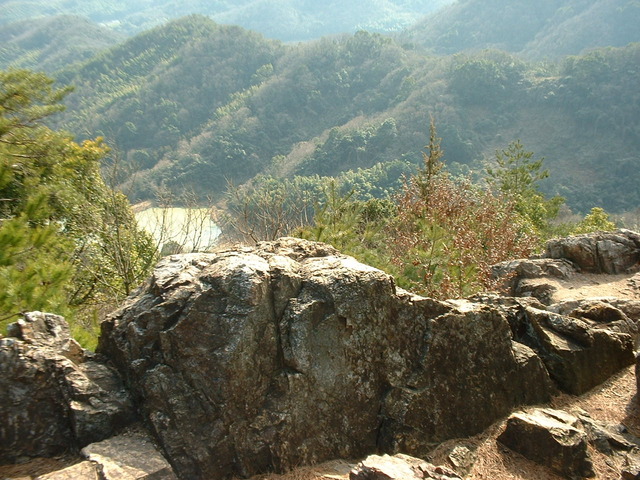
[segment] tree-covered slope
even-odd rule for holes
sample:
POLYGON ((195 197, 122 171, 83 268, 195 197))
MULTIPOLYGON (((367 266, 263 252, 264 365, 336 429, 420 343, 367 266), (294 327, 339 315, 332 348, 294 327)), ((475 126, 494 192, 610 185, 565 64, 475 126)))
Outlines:
POLYGON ((570 207, 585 212, 597 205, 615 211, 631 210, 640 204, 640 192, 634 187, 640 180, 640 97, 639 44, 602 50, 544 65, 525 62, 510 54, 496 51, 433 57, 401 46, 390 38, 365 32, 295 45, 283 45, 237 27, 221 26, 203 17, 189 17, 141 34, 76 68, 59 74, 60 82, 76 85, 76 91, 70 96, 63 124, 74 133, 90 137, 102 134, 119 153, 123 167, 137 173, 126 180, 132 200, 153 198, 160 187, 174 191, 191 190, 202 196, 221 197, 229 180, 239 184, 259 175, 337 175, 348 170, 372 167, 380 162, 397 169, 398 161, 419 164, 431 115, 435 118, 450 170, 460 173, 482 174, 487 159, 515 139, 545 159, 552 176, 543 187, 547 193, 566 195, 570 207))
POLYGON ((141 34, 99 55, 87 63, 60 73, 59 81, 75 85, 75 90, 67 102, 72 113, 67 119, 66 127, 81 135, 94 133, 112 139, 121 151, 142 161, 140 168, 149 168, 163 151, 177 147, 178 142, 193 135, 214 113, 216 109, 228 103, 233 95, 260 81, 260 76, 279 55, 282 47, 276 42, 267 40, 258 34, 235 27, 221 26, 204 17, 191 16, 141 34))
POLYGON ((453 4, 424 19, 408 29, 403 35, 403 40, 412 41, 438 54, 450 54, 466 50, 477 50, 492 48, 523 54, 532 59, 558 58, 565 55, 575 55, 592 48, 610 46, 623 46, 640 40, 640 4, 633 0, 570 0, 563 2, 552 0, 540 0, 532 3, 522 0, 459 0, 453 4))
POLYGON ((134 34, 174 19, 192 14, 202 14, 210 17, 218 23, 235 24, 260 32, 271 38, 287 41, 302 41, 326 35, 366 29, 386 32, 397 31, 410 25, 421 17, 454 0, 383 0, 372 2, 361 0, 346 2, 328 1, 328 2, 281 0, 236 0, 232 2, 222 1, 190 0, 178 2, 166 0, 83 0, 34 0, 27 2, 9 0, 2 2, 3 13, 0 23, 6 23, 63 14, 81 15, 123 33, 134 34))
POLYGON ((122 35, 109 29, 97 25, 83 18, 74 16, 56 16, 41 19, 21 21, 9 24, 0 24, 0 69, 15 68, 25 68, 53 72, 73 63, 87 60, 99 52, 123 40, 122 35))

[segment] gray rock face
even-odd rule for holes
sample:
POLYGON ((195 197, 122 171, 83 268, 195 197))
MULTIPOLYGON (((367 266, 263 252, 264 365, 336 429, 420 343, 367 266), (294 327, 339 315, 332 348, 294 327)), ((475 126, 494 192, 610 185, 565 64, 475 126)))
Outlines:
POLYGON ((379 450, 422 454, 431 442, 477 433, 519 404, 547 401, 552 387, 543 365, 530 348, 513 343, 508 320, 494 308, 469 303, 456 305, 418 297, 396 289, 392 278, 379 270, 367 267, 325 245, 294 239, 284 239, 237 251, 169 257, 159 264, 148 284, 104 324, 98 351, 108 355, 126 378, 156 436, 180 478, 224 478, 235 474, 243 476, 336 458, 358 458, 379 450))
POLYGON ((129 396, 117 374, 106 366, 90 358, 70 336, 68 326, 62 317, 33 311, 9 330, 20 338, 0 338, 0 402, 2 409, 0 416, 0 461, 7 462, 22 456, 52 456, 110 436, 116 429, 128 423, 134 414, 129 396))
POLYGON ((546 310, 544 306, 528 299, 509 298, 489 296, 483 296, 476 300, 498 307, 509 321, 515 340, 530 347, 543 362, 552 379, 560 389, 568 393, 577 395, 585 392, 604 381, 621 369, 634 363, 634 340, 637 336, 637 326, 622 311, 602 302, 585 301, 572 304, 571 308, 564 308, 565 315, 546 310))
POLYGON ((612 274, 621 273, 637 270, 640 265, 640 237, 638 233, 627 230, 619 230, 615 232, 602 232, 558 239, 550 240, 546 247, 545 257, 555 259, 568 259, 581 269, 587 272, 612 274))
POLYGON ((565 279, 577 272, 576 267, 570 262, 562 258, 543 258, 539 259, 521 259, 498 263, 492 267, 492 276, 501 280, 502 288, 507 291, 510 295, 517 296, 533 296, 539 298, 527 289, 526 280, 548 277, 565 279))
POLYGON ((517 412, 510 416, 505 429, 497 440, 509 448, 538 463, 545 465, 570 478, 579 477, 591 477, 595 475, 592 464, 587 451, 587 435, 580 427, 578 419, 564 412, 550 409, 536 409, 529 413, 517 412))

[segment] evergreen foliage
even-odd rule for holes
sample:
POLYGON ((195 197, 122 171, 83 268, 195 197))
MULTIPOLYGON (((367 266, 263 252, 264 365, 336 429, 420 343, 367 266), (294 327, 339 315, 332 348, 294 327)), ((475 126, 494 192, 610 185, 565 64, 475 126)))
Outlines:
POLYGON ((6 322, 25 310, 45 310, 70 316, 81 308, 98 307, 122 298, 147 275, 155 252, 148 238, 138 230, 125 197, 105 186, 100 173, 100 161, 108 152, 100 139, 76 144, 68 134, 51 130, 42 124, 45 118, 63 108, 60 102, 69 90, 54 88, 52 80, 44 75, 22 70, 10 70, 0 73, 0 249, 0 318, 6 322))
POLYGON ((560 206, 564 203, 564 199, 556 196, 550 199, 545 198, 539 188, 539 182, 549 177, 549 171, 542 168, 544 159, 533 160, 533 152, 526 151, 520 141, 514 141, 504 150, 496 151, 495 158, 496 168, 487 167, 488 183, 494 190, 513 202, 515 211, 519 216, 521 221, 537 234, 548 238, 552 233, 552 222, 558 215, 560 206))
POLYGON ((571 233, 574 235, 590 233, 600 231, 612 231, 616 229, 616 224, 610 220, 609 215, 605 210, 599 207, 594 207, 583 219, 572 228, 571 233))
POLYGON ((236 27, 221 26, 202 16, 191 16, 141 34, 81 65, 72 66, 57 75, 61 83, 77 86, 66 102, 70 107, 55 125, 72 131, 81 139, 102 136, 122 155, 123 171, 133 172, 120 180, 131 201, 154 199, 161 189, 195 192, 202 198, 222 198, 228 181, 241 185, 257 175, 290 176, 336 175, 381 163, 409 162, 418 167, 422 142, 421 126, 428 122, 430 112, 438 117, 443 148, 448 151, 450 172, 479 176, 483 158, 504 147, 505 139, 518 138, 548 159, 546 165, 553 176, 539 184, 546 196, 563 196, 570 208, 585 215, 596 204, 616 213, 635 208, 638 202, 640 128, 638 113, 638 45, 596 51, 556 63, 531 64, 504 52, 488 51, 461 54, 449 57, 433 57, 383 36, 364 32, 295 45, 282 45, 236 27))
POLYGON ((491 191, 473 184, 466 179, 454 179, 444 168, 443 153, 433 119, 430 124, 429 144, 423 153, 423 166, 417 174, 409 178, 396 200, 397 214, 390 224, 387 241, 392 251, 392 263, 398 271, 397 277, 399 284, 414 291, 436 298, 448 298, 463 297, 484 289, 493 288, 490 266, 508 259, 526 257, 537 244, 538 238, 517 215, 517 201, 504 195, 493 195, 491 191))
POLYGON ((504 52, 488 51, 436 58, 402 47, 391 39, 366 32, 296 45, 283 45, 235 27, 220 26, 203 17, 192 16, 142 34, 80 66, 61 72, 59 80, 77 86, 66 102, 71 106, 58 123, 85 138, 103 135, 121 154, 124 170, 134 173, 122 179, 131 201, 154 199, 160 189, 195 192, 203 198, 222 198, 228 181, 240 185, 257 175, 289 176, 333 175, 395 161, 419 163, 423 132, 420 126, 428 122, 430 112, 438 117, 443 148, 449 153, 449 171, 479 176, 482 158, 504 147, 504 138, 518 138, 546 158, 551 178, 540 182, 540 191, 549 196, 563 196, 571 209, 585 214, 596 204, 616 213, 635 208, 640 201, 637 190, 640 137, 638 110, 638 45, 601 50, 553 64, 530 64, 504 52))
POLYGON ((433 119, 431 119, 428 144, 422 153, 423 165, 418 171, 407 178, 396 195, 382 199, 358 200, 353 191, 341 193, 335 183, 329 183, 320 203, 316 203, 311 224, 296 231, 296 236, 326 242, 362 261, 393 274, 400 285, 415 292, 436 298, 450 298, 466 296, 481 290, 494 288, 490 266, 501 261, 528 256, 538 245, 539 238, 532 230, 529 221, 518 213, 516 200, 506 195, 494 195, 490 190, 473 184, 465 179, 455 179, 447 172, 433 119))

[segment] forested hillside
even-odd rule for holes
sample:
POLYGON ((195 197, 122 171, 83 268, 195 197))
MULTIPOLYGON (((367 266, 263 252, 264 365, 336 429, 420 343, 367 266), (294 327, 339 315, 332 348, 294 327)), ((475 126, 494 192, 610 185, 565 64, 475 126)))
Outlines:
MULTIPOLYGON (((144 279, 158 255, 180 251, 186 245, 159 246, 137 226, 129 202, 221 207, 221 229, 251 242, 288 234, 330 243, 342 251, 395 275, 400 286, 432 296, 463 296, 492 287, 491 264, 531 254, 550 236, 615 228, 607 213, 640 212, 640 44, 621 41, 640 39, 627 22, 637 12, 634 1, 613 6, 602 0, 571 0, 564 10, 543 2, 533 11, 524 3, 460 1, 434 19, 456 14, 453 30, 422 29, 448 39, 443 49, 413 37, 398 38, 363 30, 292 45, 237 26, 222 25, 203 15, 186 16, 122 40, 85 20, 66 16, 0 27, 3 65, 51 70, 55 81, 39 73, 12 68, 0 72, 0 185, 2 189, 0 279, 4 282, 0 302, 6 320, 26 308, 69 310, 85 328, 144 279), (615 46, 592 49, 591 37, 578 36, 600 15, 593 32, 615 32, 616 39, 597 36, 615 46), (492 8, 500 10, 496 25, 482 21, 492 8), (573 25, 571 40, 558 37, 567 23, 573 25)), ((280 3, 247 2, 246 13, 265 16, 280 3)), ((8 13, 38 3, 7 2, 8 13)), ((113 13, 132 6, 113 2, 113 13)))
POLYGON ((460 0, 410 27, 402 36, 403 40, 413 42, 439 54, 450 54, 466 50, 497 49, 521 54, 530 59, 556 59, 562 56, 579 54, 588 49, 610 46, 623 46, 639 40, 640 4, 634 0, 569 0, 561 2, 554 0, 540 0, 533 2, 522 0, 460 0))
POLYGON ((236 0, 232 2, 193 0, 177 2, 165 0, 108 0, 35 0, 27 2, 10 0, 2 3, 3 14, 0 18, 0 23, 8 23, 57 15, 80 15, 119 32, 132 35, 174 19, 191 14, 207 15, 219 23, 239 25, 262 33, 268 37, 288 41, 300 41, 338 33, 352 33, 359 29, 386 32, 398 31, 414 23, 421 17, 454 0, 385 0, 373 2, 361 0, 346 2, 328 1, 324 2, 281 0, 236 0))
POLYGON ((152 199, 161 185, 174 191, 193 190, 202 196, 221 197, 229 180, 240 184, 263 172, 276 176, 305 175, 335 175, 348 170, 395 162, 420 163, 430 116, 435 118, 450 170, 456 173, 482 173, 486 159, 515 139, 545 158, 552 177, 542 186, 548 194, 563 194, 572 209, 584 212, 597 205, 618 212, 636 208, 640 201, 636 185, 640 178, 639 79, 640 45, 605 49, 551 63, 528 63, 509 53, 489 51, 452 56, 434 56, 403 46, 388 37, 364 32, 291 46, 283 45, 237 27, 221 26, 203 17, 191 16, 141 34, 105 52, 86 63, 59 73, 59 81, 77 87, 67 100, 69 108, 61 124, 80 136, 103 135, 121 156, 123 166, 138 172, 127 182, 132 200, 152 199))
POLYGON ((136 169, 145 169, 155 165, 164 153, 175 149, 179 142, 196 134, 216 110, 228 103, 233 95, 243 91, 260 82, 260 76, 269 70, 271 63, 282 54, 280 44, 238 27, 221 26, 203 17, 192 16, 141 34, 102 54, 78 68, 65 71, 58 76, 61 81, 75 86, 75 92, 67 99, 70 109, 66 127, 79 134, 97 133, 113 140, 114 144, 128 159, 136 162, 136 169))
POLYGON ((40 70, 51 73, 68 65, 90 59, 99 52, 123 40, 125 36, 105 27, 101 27, 83 18, 75 16, 57 16, 23 21, 7 24, 0 24, 0 69, 6 69, 10 67, 40 70))

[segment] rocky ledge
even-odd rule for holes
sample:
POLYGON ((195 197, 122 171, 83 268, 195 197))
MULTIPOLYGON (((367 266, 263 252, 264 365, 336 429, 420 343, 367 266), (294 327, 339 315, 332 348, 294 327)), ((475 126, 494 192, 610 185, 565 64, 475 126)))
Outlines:
MULTIPOLYGON (((422 458, 438 441, 475 434, 520 406, 547 402, 555 392, 582 393, 634 361, 639 306, 631 302, 575 302, 569 305, 546 305, 534 296, 522 298, 485 295, 463 300, 442 302, 416 296, 397 288, 391 276, 343 255, 327 245, 285 237, 277 241, 211 254, 170 256, 160 262, 148 282, 103 324, 98 353, 120 373, 140 416, 181 479, 200 479, 245 476, 338 458, 363 458, 372 453, 407 454, 422 458)), ((510 285, 515 288, 533 271, 569 273, 582 267, 572 259, 546 259, 500 269, 510 272, 510 285)), ((59 440, 81 447, 94 438, 77 432, 94 430, 88 425, 76 432, 71 426, 59 440)), ((16 357, 30 358, 26 339, 4 339, 3 352, 19 349, 16 357)), ((12 451, 0 451, 1 460, 21 455, 50 453, 12 443, 12 451)), ((637 242, 622 242, 630 251, 617 251, 628 270, 639 250, 637 242)), ((64 405, 50 415, 63 416, 65 425, 74 425, 73 409, 64 405)), ((607 257, 606 238, 598 237, 596 256, 607 257)), ((26 443, 42 444, 40 433, 26 443)), ((31 435, 23 423, 20 435, 31 435)), ((1 436, 11 431, 0 425, 1 436)))

